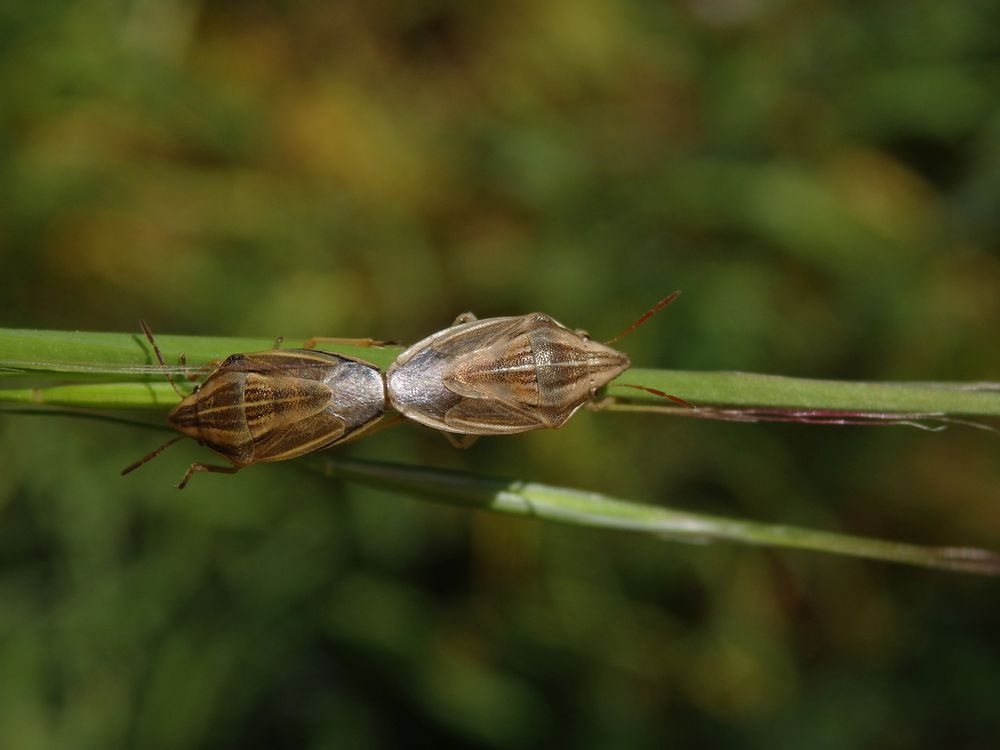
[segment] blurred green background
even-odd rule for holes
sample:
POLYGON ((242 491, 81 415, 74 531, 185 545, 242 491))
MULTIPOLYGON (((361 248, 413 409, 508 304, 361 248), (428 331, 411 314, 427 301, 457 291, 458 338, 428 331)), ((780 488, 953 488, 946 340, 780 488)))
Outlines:
MULTIPOLYGON (((1000 5, 992 0, 855 2, 758 0, 483 2, 200 2, 196 0, 35 0, 0 7, 0 326, 131 331, 142 316, 159 332, 263 336, 358 335, 414 342, 468 309, 484 316, 542 311, 607 338, 675 287, 685 295, 621 345, 643 366, 753 371, 849 379, 1000 380, 1000 5)), ((97 422, 6 416, 0 419, 0 748, 363 748, 414 743, 492 748, 542 748, 562 739, 577 747, 990 748, 1000 743, 1000 599, 995 581, 806 554, 680 545, 450 509, 314 478, 290 464, 254 467, 234 477, 198 475, 183 494, 171 486, 206 451, 183 444, 124 480, 117 471, 158 443, 161 435, 97 422)), ((709 512, 929 543, 1000 547, 1000 438, 976 431, 714 424, 636 415, 581 413, 562 430, 483 440, 461 453, 431 431, 408 425, 343 449, 344 454, 499 474, 709 512)))

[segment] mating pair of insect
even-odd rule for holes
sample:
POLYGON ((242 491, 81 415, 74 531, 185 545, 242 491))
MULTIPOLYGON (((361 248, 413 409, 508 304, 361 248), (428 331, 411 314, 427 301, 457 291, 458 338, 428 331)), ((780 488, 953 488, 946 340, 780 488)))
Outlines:
MULTIPOLYGON (((478 320, 469 312, 458 317, 452 326, 425 338, 404 351, 385 372, 367 361, 312 349, 281 350, 279 340, 272 351, 231 355, 187 396, 178 388, 146 323, 140 323, 167 378, 182 399, 167 419, 180 434, 121 472, 126 475, 184 437, 194 438, 231 462, 232 467, 192 463, 177 488, 183 488, 195 472, 235 473, 247 465, 290 459, 359 438, 380 423, 388 405, 400 415, 439 430, 457 447, 467 447, 480 435, 512 434, 536 429, 561 427, 584 403, 593 402, 597 391, 629 367, 629 356, 608 346, 678 297, 674 291, 608 343, 595 342, 582 330, 572 331, 543 313, 478 320)), ((660 394, 686 407, 691 404, 667 394, 660 394)))

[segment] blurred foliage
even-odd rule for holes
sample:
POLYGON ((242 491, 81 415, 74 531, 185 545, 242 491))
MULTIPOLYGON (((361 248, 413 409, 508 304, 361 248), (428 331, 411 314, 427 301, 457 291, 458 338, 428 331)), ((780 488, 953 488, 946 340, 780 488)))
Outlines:
MULTIPOLYGON (((540 310, 608 337, 666 292, 682 287, 683 299, 622 344, 640 365, 867 379, 997 380, 1000 369, 1000 5, 991 0, 788 3, 781 0, 589 0, 509 3, 136 0, 40 0, 0 5, 0 294, 3 326, 133 330, 140 315, 162 332, 261 336, 360 335, 415 341, 470 308, 482 316, 540 310)), ((799 554, 688 547, 427 506, 344 484, 337 489, 288 465, 255 467, 234 477, 200 477, 182 494, 170 486, 200 449, 180 446, 125 480, 116 472, 154 445, 158 436, 112 425, 6 416, 0 427, 0 747, 372 747, 414 742, 498 748, 544 747, 559 739, 579 747, 994 747, 1000 734, 996 583, 799 554)), ((452 467, 587 488, 702 510, 922 542, 993 546, 1000 526, 1000 445, 992 434, 675 422, 639 416, 581 414, 561 430, 485 440, 461 454, 428 430, 401 427, 344 449, 352 455, 452 467)))

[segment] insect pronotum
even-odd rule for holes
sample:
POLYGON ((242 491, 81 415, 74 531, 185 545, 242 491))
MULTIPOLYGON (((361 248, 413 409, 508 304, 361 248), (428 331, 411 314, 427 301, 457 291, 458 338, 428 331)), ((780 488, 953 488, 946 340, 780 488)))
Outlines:
MULTIPOLYGON (((509 434, 544 428, 559 428, 583 405, 594 398, 597 391, 631 366, 627 355, 607 345, 635 329, 654 313, 674 300, 680 292, 673 292, 608 343, 593 342, 584 330, 571 330, 544 313, 477 320, 471 312, 458 317, 452 327, 433 334, 405 350, 386 371, 387 392, 390 405, 406 417, 444 432, 465 436, 448 438, 456 445, 466 446, 479 435, 509 434)), ((680 404, 692 406, 679 398, 660 394, 680 404)))
POLYGON ((123 475, 133 471, 182 438, 190 437, 232 462, 232 467, 193 463, 177 486, 183 488, 195 472, 235 473, 247 465, 291 459, 359 436, 372 428, 383 416, 385 405, 384 381, 379 367, 365 361, 326 352, 307 350, 283 350, 231 355, 187 396, 174 383, 148 325, 140 323, 170 384, 183 400, 168 414, 168 423, 181 434, 123 470, 123 475))

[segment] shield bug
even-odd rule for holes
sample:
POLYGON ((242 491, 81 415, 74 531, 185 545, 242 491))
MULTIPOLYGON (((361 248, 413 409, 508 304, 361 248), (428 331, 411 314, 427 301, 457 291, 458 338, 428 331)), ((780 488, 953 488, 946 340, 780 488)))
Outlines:
MULTIPOLYGON (((408 418, 444 432, 455 445, 470 445, 469 436, 517 433, 542 428, 559 428, 602 387, 630 367, 629 356, 607 345, 622 337, 675 299, 677 291, 660 302, 608 343, 595 342, 582 330, 573 331, 544 313, 478 320, 470 313, 460 316, 451 327, 427 337, 404 351, 386 371, 387 393, 391 406, 408 418), (450 437, 449 432, 466 436, 465 440, 450 437)), ((686 405, 682 400, 666 396, 686 405)))
POLYGON ((185 395, 173 381, 148 325, 140 323, 169 381, 182 400, 169 414, 168 423, 181 434, 123 470, 123 475, 133 471, 185 436, 194 439, 232 462, 232 467, 192 463, 177 487, 183 489, 194 472, 234 473, 251 464, 287 460, 358 437, 373 427, 383 417, 385 402, 384 381, 379 367, 362 360, 316 350, 279 350, 228 356, 190 395, 185 395))

